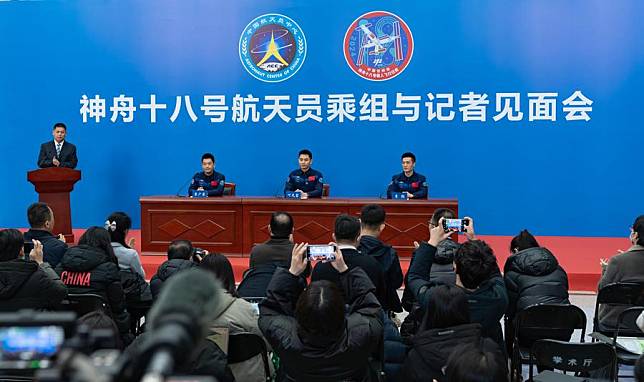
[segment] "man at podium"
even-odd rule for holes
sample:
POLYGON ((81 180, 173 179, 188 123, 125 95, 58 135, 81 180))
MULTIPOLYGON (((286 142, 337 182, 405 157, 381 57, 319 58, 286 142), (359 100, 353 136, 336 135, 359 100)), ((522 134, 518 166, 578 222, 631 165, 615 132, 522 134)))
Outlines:
POLYGON ((78 162, 76 152, 76 147, 65 140, 66 134, 66 124, 58 122, 54 125, 52 134, 54 138, 53 140, 42 144, 40 150, 38 161, 39 168, 58 167, 76 168, 78 162))

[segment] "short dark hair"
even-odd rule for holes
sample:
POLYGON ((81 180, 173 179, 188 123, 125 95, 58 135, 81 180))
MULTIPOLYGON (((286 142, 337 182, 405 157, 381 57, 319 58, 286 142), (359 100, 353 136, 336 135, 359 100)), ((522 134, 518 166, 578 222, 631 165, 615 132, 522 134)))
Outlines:
POLYGON ((492 275, 494 271, 498 271, 498 265, 492 249, 488 244, 480 240, 471 240, 463 243, 457 251, 455 257, 456 274, 458 275, 464 287, 470 289, 475 289, 492 275))
POLYGON ((110 261, 118 265, 118 261, 114 253, 111 243, 111 239, 109 234, 107 230, 102 227, 92 226, 86 230, 80 238, 78 244, 83 245, 97 249, 105 253, 110 261))
POLYGON ((401 160, 405 158, 411 158, 414 163, 416 162, 416 155, 411 152, 406 152, 401 155, 401 160))
POLYGON ((183 259, 187 260, 190 259, 193 253, 193 248, 192 243, 188 240, 184 240, 180 239, 172 241, 168 248, 167 255, 169 260, 176 259, 183 259))
POLYGON ((452 382, 469 382, 473 381, 482 382, 507 382, 509 378, 505 357, 501 352, 498 345, 493 341, 487 338, 479 342, 464 344, 457 347, 450 353, 445 370, 446 380, 452 382))
POLYGON ((634 232, 638 233, 638 241, 635 243, 641 246, 644 246, 644 215, 639 215, 641 216, 638 216, 633 224, 632 228, 634 232))
POLYGON ((52 212, 49 206, 45 203, 39 202, 31 204, 28 208, 27 214, 29 225, 30 223, 31 228, 40 228, 44 226, 46 222, 52 220, 52 212))
POLYGON ((289 213, 282 211, 276 211, 271 215, 270 226, 272 236, 278 238, 288 238, 292 232, 294 224, 292 217, 289 213))
POLYGON ((470 323, 469 305, 467 296, 462 289, 454 285, 443 284, 431 288, 426 308, 426 312, 420 330, 439 329, 470 323))
POLYGON ((233 269, 231 264, 227 257, 219 253, 211 253, 206 255, 199 264, 199 267, 213 274, 221 283, 225 291, 237 298, 238 296, 235 285, 235 279, 233 269))
POLYGON ((360 221, 356 217, 345 214, 341 214, 336 218, 335 222, 334 231, 335 237, 337 241, 356 241, 359 237, 361 228, 360 221))
POLYGON ((215 162, 215 158, 213 154, 211 153, 204 153, 201 158, 202 163, 205 159, 210 159, 214 162, 215 162))
POLYGON ((510 251, 516 250, 521 251, 525 249, 536 247, 540 247, 540 246, 535 237, 526 229, 524 229, 517 235, 512 238, 510 245, 510 251))
POLYGON ((59 127, 63 128, 66 131, 67 128, 65 124, 61 122, 56 122, 58 123, 55 123, 52 129, 53 130, 54 130, 59 127))
POLYGON ((24 239, 23 235, 19 230, 13 229, 5 229, 0 231, 0 261, 8 261, 17 259, 20 255, 20 252, 23 247, 24 243, 24 239))
POLYGON ((119 243, 125 247, 130 248, 125 241, 126 235, 126 231, 130 229, 132 225, 131 218, 124 212, 114 212, 107 217, 106 228, 110 235, 111 241, 119 243), (111 223, 116 223, 112 226, 111 223))
POLYGON ((344 315, 345 311, 345 303, 343 293, 335 283, 327 280, 320 280, 312 283, 301 293, 297 301, 295 311, 295 315, 298 326, 298 332, 302 337, 327 338, 335 338, 339 337, 344 328, 345 319, 344 315))
POLYGON ((439 208, 434 211, 430 220, 430 223, 436 226, 437 226, 440 219, 441 218, 447 219, 451 219, 456 218, 456 215, 454 211, 448 208, 439 208))
POLYGON ((303 149, 298 152, 298 158, 302 155, 307 155, 311 160, 313 157, 312 152, 310 150, 306 149, 303 149))
POLYGON ((377 204, 369 204, 362 207, 361 211, 360 220, 363 226, 374 229, 378 227, 385 222, 386 213, 383 207, 377 204))

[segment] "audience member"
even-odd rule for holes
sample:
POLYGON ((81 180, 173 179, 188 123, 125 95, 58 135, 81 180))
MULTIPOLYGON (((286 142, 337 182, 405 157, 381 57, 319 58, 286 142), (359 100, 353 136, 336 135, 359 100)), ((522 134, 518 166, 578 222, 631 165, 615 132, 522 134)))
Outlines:
POLYGON ((44 261, 48 263, 52 268, 56 267, 69 247, 65 242, 65 237, 60 233, 57 237, 53 233, 55 220, 53 211, 47 204, 38 202, 29 206, 27 213, 28 221, 31 228, 23 235, 26 242, 30 242, 35 239, 41 242, 43 246, 44 257, 44 261))
POLYGON ((189 269, 198 265, 194 260, 195 256, 195 251, 190 241, 186 240, 174 240, 170 245, 167 252, 167 256, 168 260, 162 263, 159 267, 156 274, 152 278, 150 282, 151 291, 154 299, 156 299, 160 293, 163 285, 170 277, 185 269, 189 269))

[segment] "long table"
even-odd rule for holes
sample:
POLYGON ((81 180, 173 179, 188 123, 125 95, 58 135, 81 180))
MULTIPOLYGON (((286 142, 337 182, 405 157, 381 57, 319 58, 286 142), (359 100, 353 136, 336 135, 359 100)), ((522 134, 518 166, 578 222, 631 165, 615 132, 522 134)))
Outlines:
POLYGON ((413 242, 428 239, 428 220, 436 209, 444 207, 452 209, 458 214, 458 203, 457 199, 393 200, 358 198, 331 198, 300 200, 278 198, 229 196, 208 198, 194 198, 167 196, 145 196, 140 198, 141 214, 141 246, 143 255, 164 255, 170 242, 176 239, 191 240, 194 246, 232 256, 248 256, 254 245, 265 241, 269 238, 268 229, 271 214, 275 211, 288 211, 294 218, 294 238, 295 242, 324 243, 331 242, 335 218, 339 214, 344 213, 358 216, 363 205, 374 203, 382 205, 387 213, 386 226, 381 236, 382 240, 394 246, 401 257, 410 257, 413 250, 413 242))

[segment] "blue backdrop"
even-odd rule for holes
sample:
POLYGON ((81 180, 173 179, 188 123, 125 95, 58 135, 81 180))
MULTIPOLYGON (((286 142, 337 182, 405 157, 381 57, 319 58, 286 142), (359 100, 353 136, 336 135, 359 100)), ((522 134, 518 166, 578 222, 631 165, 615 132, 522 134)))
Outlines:
POLYGON ((462 212, 474 217, 481 234, 513 234, 526 227, 541 235, 625 236, 636 214, 643 213, 641 92, 644 87, 643 3, 639 0, 501 1, 257 1, 168 0, 0 2, 0 108, 2 135, 0 142, 2 182, 0 189, 0 226, 27 227, 25 207, 38 198, 25 173, 35 168, 39 144, 50 139, 53 122, 64 121, 68 126, 68 140, 77 145, 82 178, 72 195, 73 223, 78 228, 101 223, 112 210, 125 210, 140 224, 139 196, 174 193, 199 167, 202 152, 215 152, 218 170, 237 183, 239 195, 273 195, 281 190, 287 173, 297 166, 296 151, 304 146, 314 151, 314 167, 323 172, 334 196, 378 196, 384 192, 391 175, 400 171, 400 153, 409 150, 418 154, 417 170, 429 178, 432 197, 458 197, 462 212), (206 94, 225 95, 228 106, 236 93, 262 98, 269 95, 289 95, 292 109, 285 112, 294 119, 298 94, 321 94, 323 118, 328 94, 354 93, 357 111, 362 94, 388 94, 389 121, 383 122, 364 121, 284 122, 280 118, 256 123, 233 123, 228 114, 224 123, 211 123, 199 108, 206 94), (414 52, 406 70, 395 78, 380 82, 368 81, 352 72, 343 55, 344 32, 361 14, 382 9, 400 16, 413 32, 414 52), (254 79, 242 66, 239 55, 240 36, 250 21, 264 13, 283 13, 298 23, 307 38, 306 58, 298 72, 285 82, 267 83, 254 79), (157 123, 151 125, 148 111, 137 110, 132 123, 110 122, 112 99, 121 94, 134 97, 134 104, 149 103, 151 93, 168 108, 157 112, 157 123), (557 121, 528 121, 528 92, 557 92, 557 121), (487 122, 463 122, 457 106, 461 93, 488 93, 487 122), (427 93, 454 93, 454 121, 427 121, 427 93), (522 121, 494 120, 496 92, 520 92, 522 121), (593 102, 589 121, 567 121, 561 103, 578 89, 593 102), (418 121, 408 122, 393 113, 397 93, 422 96, 418 121), (97 124, 93 118, 83 123, 80 108, 81 96, 106 98, 107 116, 97 124), (176 96, 190 95, 198 121, 192 122, 184 107, 176 121, 170 122, 176 96))

